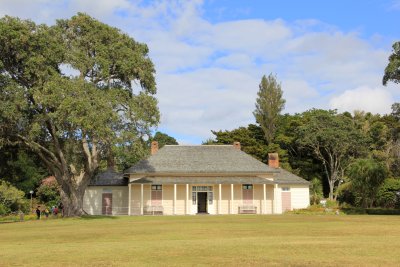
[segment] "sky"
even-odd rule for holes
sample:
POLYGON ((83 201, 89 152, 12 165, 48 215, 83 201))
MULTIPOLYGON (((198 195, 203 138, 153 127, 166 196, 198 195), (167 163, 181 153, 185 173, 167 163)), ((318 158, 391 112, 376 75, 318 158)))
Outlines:
POLYGON ((54 24, 56 19, 68 18, 79 12, 84 12, 103 22, 120 29, 136 40, 148 44, 150 51, 149 56, 155 64, 161 122, 157 129, 177 139, 180 144, 198 144, 213 136, 210 130, 229 130, 255 122, 253 114, 259 84, 263 75, 275 74, 282 85, 283 96, 286 100, 284 113, 299 113, 312 108, 336 109, 340 112, 359 110, 383 114, 390 113, 392 103, 400 101, 400 86, 390 82, 386 87, 382 85, 382 78, 394 41, 399 41, 400 0, 275 0, 242 0, 147 1, 109 0, 0 0, 0 16, 8 15, 32 20, 38 23, 54 24))

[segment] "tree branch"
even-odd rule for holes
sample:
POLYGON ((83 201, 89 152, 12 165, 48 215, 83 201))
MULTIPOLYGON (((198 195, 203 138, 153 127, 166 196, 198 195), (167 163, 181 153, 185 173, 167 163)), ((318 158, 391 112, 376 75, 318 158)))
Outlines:
POLYGON ((52 164, 55 165, 61 170, 61 164, 57 158, 54 154, 54 153, 44 147, 35 141, 29 140, 25 137, 21 135, 17 134, 16 136, 20 139, 31 149, 39 154, 41 154, 46 160, 47 161, 52 164), (45 157, 43 153, 44 153, 49 156, 47 157, 45 157))

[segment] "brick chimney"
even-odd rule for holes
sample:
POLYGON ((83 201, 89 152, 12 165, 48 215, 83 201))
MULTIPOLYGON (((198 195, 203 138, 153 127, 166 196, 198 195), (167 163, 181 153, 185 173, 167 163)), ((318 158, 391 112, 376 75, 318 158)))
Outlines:
POLYGON ((151 144, 151 155, 153 155, 157 153, 159 148, 158 146, 158 142, 156 141, 152 141, 151 144))
POLYGON ((269 167, 274 168, 279 168, 279 158, 278 153, 268 153, 268 163, 269 167))
POLYGON ((241 146, 240 142, 234 142, 233 145, 235 149, 241 150, 241 146))

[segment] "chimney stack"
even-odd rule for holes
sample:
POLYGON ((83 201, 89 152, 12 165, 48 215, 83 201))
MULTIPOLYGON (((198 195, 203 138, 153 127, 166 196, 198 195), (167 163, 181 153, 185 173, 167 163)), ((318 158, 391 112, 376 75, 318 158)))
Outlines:
POLYGON ((241 150, 241 146, 240 142, 234 142, 233 145, 235 149, 241 150))
POLYGON ((151 144, 151 155, 153 155, 157 153, 159 148, 158 146, 158 142, 156 141, 152 141, 151 144))
POLYGON ((268 163, 269 167, 274 168, 279 168, 279 158, 278 153, 268 153, 268 163))

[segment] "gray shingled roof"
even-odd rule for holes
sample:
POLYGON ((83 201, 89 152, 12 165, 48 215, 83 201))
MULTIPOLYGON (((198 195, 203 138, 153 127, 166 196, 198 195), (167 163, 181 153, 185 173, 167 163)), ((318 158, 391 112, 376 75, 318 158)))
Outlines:
POLYGON ((281 168, 278 168, 279 172, 273 174, 274 181, 279 184, 309 184, 310 182, 288 171, 281 168))
POLYGON ((123 173, 119 173, 114 170, 114 169, 110 168, 105 171, 98 174, 90 181, 89 186, 127 186, 128 184, 128 178, 123 177, 123 173))
POLYGON ((199 173, 269 173, 277 172, 277 169, 271 168, 267 165, 255 159, 244 152, 237 149, 230 145, 214 145, 192 146, 167 146, 160 149, 156 154, 151 156, 147 159, 141 161, 125 171, 125 174, 171 173, 190 173, 194 174, 199 173))
POLYGON ((263 178, 252 176, 254 177, 146 177, 140 178, 131 182, 133 184, 274 184, 274 182, 270 180, 263 178))

